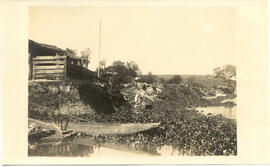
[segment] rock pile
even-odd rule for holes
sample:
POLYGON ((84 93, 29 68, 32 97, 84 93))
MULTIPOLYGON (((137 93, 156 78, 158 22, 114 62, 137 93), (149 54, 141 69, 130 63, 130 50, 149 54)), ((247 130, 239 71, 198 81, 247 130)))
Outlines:
POLYGON ((126 100, 130 102, 133 106, 135 110, 135 112, 137 112, 139 108, 151 109, 151 103, 155 101, 158 97, 158 94, 162 91, 163 87, 163 85, 161 84, 150 84, 135 82, 129 84, 125 84, 121 90, 121 94, 123 94, 126 100))

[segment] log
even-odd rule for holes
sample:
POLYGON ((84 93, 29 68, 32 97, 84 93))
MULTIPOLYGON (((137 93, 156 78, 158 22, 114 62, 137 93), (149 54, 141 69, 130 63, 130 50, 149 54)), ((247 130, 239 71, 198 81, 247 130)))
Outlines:
POLYGON ((36 76, 38 74, 49 74, 60 73, 64 73, 64 69, 51 69, 47 70, 36 70, 35 74, 36 72, 36 76))
POLYGON ((42 70, 56 69, 64 69, 64 65, 49 65, 45 66, 35 66, 35 69, 37 70, 41 70, 44 69, 42 70))
POLYGON ((35 74, 35 79, 46 78, 46 79, 51 78, 60 78, 64 77, 64 76, 63 72, 62 74, 35 74))
POLYGON ((63 59, 67 56, 36 56, 36 57, 32 59, 34 60, 54 60, 63 59))
POLYGON ((65 63, 64 59, 63 61, 59 60, 53 60, 39 61, 41 60, 37 61, 34 60, 33 63, 34 65, 47 64, 53 64, 57 65, 57 64, 61 65, 59 64, 64 65, 65 63))

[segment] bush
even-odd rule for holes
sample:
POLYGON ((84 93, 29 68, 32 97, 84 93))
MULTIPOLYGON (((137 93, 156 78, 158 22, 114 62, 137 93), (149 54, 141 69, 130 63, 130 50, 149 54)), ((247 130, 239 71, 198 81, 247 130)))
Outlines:
POLYGON ((55 123, 59 123, 61 127, 62 130, 66 130, 69 122, 70 120, 77 121, 91 121, 95 119, 95 112, 89 105, 85 105, 85 104, 79 101, 77 102, 70 102, 70 101, 67 103, 61 104, 58 110, 56 110, 52 112, 53 118, 55 123), (88 120, 85 120, 81 117, 82 115, 87 116, 88 120), (64 121, 66 121, 65 128, 63 125, 64 121))
POLYGON ((154 75, 153 76, 151 72, 150 72, 146 75, 141 76, 139 81, 138 82, 150 84, 152 84, 157 81, 157 79, 154 75))
POLYGON ((64 115, 68 117, 72 118, 76 121, 79 117, 81 115, 95 115, 95 111, 88 105, 85 104, 80 101, 76 101, 78 102, 70 102, 63 104, 59 107, 58 112, 59 114, 64 115))
POLYGON ((189 85, 193 85, 195 82, 195 78, 193 77, 189 77, 187 80, 187 84, 189 85))
POLYGON ((180 75, 175 75, 170 79, 169 79, 168 83, 173 83, 178 84, 182 82, 182 77, 181 79, 180 75))
POLYGON ((132 82, 134 78, 138 76, 139 72, 139 68, 137 64, 134 62, 133 61, 124 63, 125 62, 118 61, 114 61, 112 65, 104 69, 105 72, 113 72, 117 74, 113 76, 113 81, 114 85, 122 84, 124 83, 128 83, 132 82))

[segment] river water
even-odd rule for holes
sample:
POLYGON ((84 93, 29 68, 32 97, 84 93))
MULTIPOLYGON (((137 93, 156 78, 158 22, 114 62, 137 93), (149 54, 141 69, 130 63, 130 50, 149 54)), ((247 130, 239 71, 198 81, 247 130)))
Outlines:
POLYGON ((235 119, 237 118, 236 106, 231 107, 227 107, 227 108, 223 106, 217 106, 213 107, 199 107, 195 109, 207 115, 208 114, 216 115, 220 114, 226 117, 226 118, 235 119))
MULTIPOLYGON (((198 107, 195 109, 207 115, 208 114, 216 115, 220 114, 226 117, 226 118, 235 119, 237 118, 237 106, 235 105, 233 106, 218 106, 202 107, 198 107)), ((236 99, 230 99, 222 101, 222 103, 231 102, 232 102, 236 104, 236 99)))

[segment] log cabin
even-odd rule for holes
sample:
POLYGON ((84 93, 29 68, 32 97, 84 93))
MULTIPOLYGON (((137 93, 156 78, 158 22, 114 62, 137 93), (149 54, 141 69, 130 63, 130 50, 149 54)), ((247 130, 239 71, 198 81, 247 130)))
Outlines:
POLYGON ((64 50, 55 46, 46 44, 39 43, 29 39, 28 48, 29 71, 29 80, 40 80, 49 81, 53 80, 62 81, 71 80, 88 79, 93 80, 95 76, 95 72, 89 70, 83 67, 81 58, 76 58, 68 56, 66 50, 64 50))

